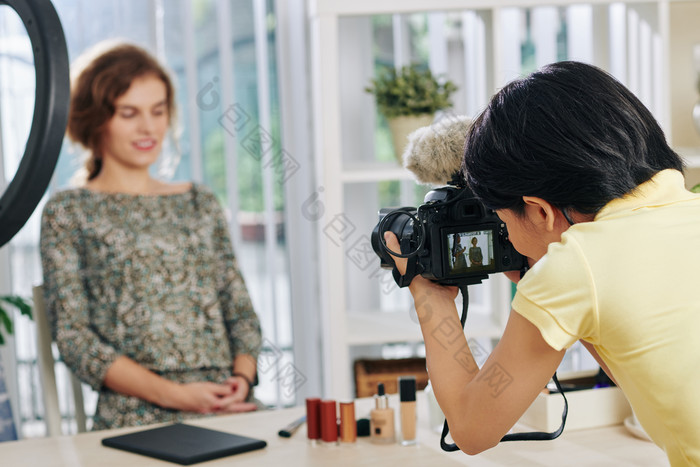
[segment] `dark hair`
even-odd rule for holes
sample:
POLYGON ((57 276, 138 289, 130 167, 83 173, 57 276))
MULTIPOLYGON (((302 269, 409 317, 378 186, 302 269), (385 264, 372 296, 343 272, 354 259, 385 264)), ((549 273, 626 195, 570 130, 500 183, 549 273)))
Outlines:
POLYGON ((493 97, 487 107, 476 119, 468 131, 462 168, 469 186, 485 205, 493 209, 511 209, 518 213, 524 212, 523 196, 538 196, 563 210, 573 209, 586 214, 596 213, 611 200, 624 196, 663 169, 683 170, 683 160, 668 146, 663 132, 649 110, 626 88, 613 77, 597 67, 569 60, 548 65, 526 77, 509 83, 493 97))
POLYGON ((80 59, 87 62, 72 81, 71 95, 67 131, 69 138, 85 147, 90 153, 85 165, 87 170, 87 180, 91 180, 100 172, 102 159, 101 148, 104 128, 115 112, 114 102, 128 90, 134 80, 151 74, 162 80, 166 88, 166 104, 171 125, 175 116, 175 108, 174 87, 168 74, 156 59, 145 50, 135 45, 121 43, 104 50, 104 44, 100 44, 80 59), (97 49, 100 53, 93 57, 97 49))

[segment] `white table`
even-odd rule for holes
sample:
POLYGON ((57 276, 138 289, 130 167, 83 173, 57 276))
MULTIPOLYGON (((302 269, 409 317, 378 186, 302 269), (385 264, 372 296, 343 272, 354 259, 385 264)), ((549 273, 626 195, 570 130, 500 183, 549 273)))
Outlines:
MULTIPOLYGON (((216 466, 331 466, 421 466, 430 465, 453 466, 594 466, 598 467, 617 466, 668 466, 665 454, 652 443, 634 437, 621 425, 594 429, 566 431, 557 440, 533 442, 506 442, 476 456, 469 456, 461 452, 445 453, 439 447, 439 434, 428 429, 426 402, 419 393, 418 408, 418 445, 405 447, 398 444, 374 445, 366 438, 359 438, 357 443, 333 446, 325 445, 313 445, 307 440, 306 425, 302 426, 292 438, 279 438, 277 431, 306 412, 303 407, 235 415, 219 416, 187 422, 209 428, 264 439, 269 444, 265 449, 224 458, 197 465, 216 466)), ((0 443, 0 463, 3 467, 26 466, 114 467, 171 466, 175 464, 102 446, 101 438, 144 429, 137 427, 60 437, 33 439, 0 443)), ((358 418, 367 416, 373 404, 371 399, 356 400, 356 414, 358 418)), ((390 404, 398 414, 397 396, 390 396, 390 404)))

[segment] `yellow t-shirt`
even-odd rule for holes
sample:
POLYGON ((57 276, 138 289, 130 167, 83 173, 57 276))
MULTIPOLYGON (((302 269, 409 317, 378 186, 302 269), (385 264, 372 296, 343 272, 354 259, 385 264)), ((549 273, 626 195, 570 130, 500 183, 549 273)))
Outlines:
POLYGON ((632 194, 611 202, 600 211, 593 222, 576 224, 563 233, 561 241, 549 245, 548 252, 520 281, 513 302, 513 309, 537 326, 546 342, 556 350, 567 348, 580 339, 591 343, 608 366, 650 437, 665 450, 673 466, 700 465, 700 196, 685 190, 683 175, 676 170, 664 170, 637 188, 632 194))

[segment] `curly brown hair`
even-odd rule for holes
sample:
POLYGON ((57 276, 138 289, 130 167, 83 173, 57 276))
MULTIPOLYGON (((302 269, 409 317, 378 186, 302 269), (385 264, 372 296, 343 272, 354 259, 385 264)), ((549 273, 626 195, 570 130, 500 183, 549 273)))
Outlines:
POLYGON ((70 106, 67 128, 67 134, 70 139, 80 144, 90 152, 85 165, 87 173, 86 181, 93 180, 99 173, 102 166, 102 141, 105 126, 115 113, 115 100, 125 94, 135 79, 150 75, 156 76, 164 82, 166 89, 166 102, 170 124, 175 120, 175 105, 174 88, 168 73, 155 57, 141 47, 126 43, 119 43, 106 48, 104 44, 99 45, 78 60, 84 62, 72 80, 70 106))

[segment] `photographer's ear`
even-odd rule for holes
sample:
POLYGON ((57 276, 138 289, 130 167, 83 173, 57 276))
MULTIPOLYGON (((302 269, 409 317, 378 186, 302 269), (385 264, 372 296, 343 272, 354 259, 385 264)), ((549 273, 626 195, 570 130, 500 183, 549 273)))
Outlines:
POLYGON ((560 211, 552 206, 551 204, 542 198, 530 196, 523 196, 523 200, 525 204, 525 215, 534 225, 546 229, 547 232, 553 232, 557 221, 557 217, 560 211))

